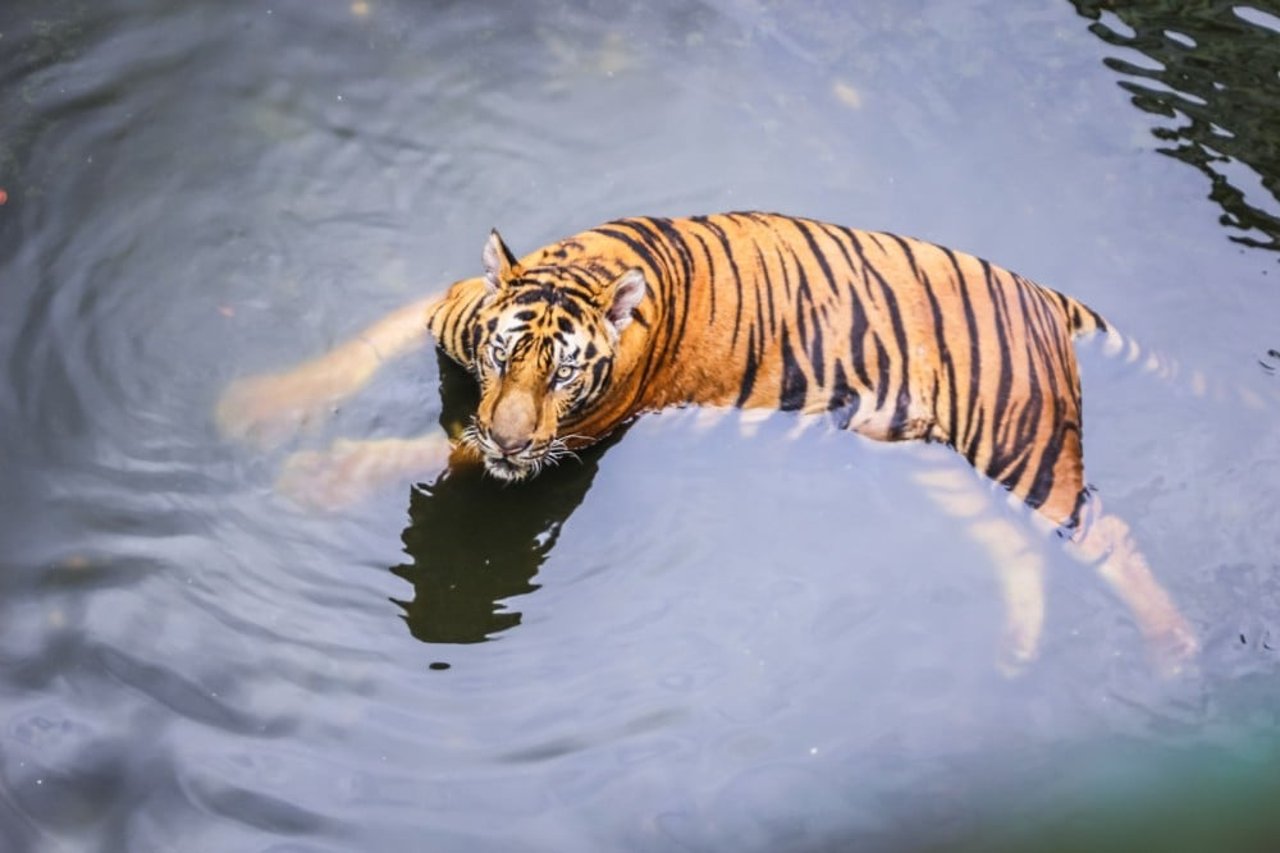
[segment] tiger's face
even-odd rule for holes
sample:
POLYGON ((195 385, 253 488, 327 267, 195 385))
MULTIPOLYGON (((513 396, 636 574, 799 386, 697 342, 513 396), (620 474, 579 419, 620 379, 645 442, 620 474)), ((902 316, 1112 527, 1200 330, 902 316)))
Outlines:
POLYGON ((484 253, 486 296, 470 330, 473 369, 482 395, 472 422, 464 432, 462 440, 481 453, 487 472, 502 480, 517 481, 537 474, 542 468, 572 454, 570 444, 577 436, 561 434, 561 425, 587 414, 610 386, 621 332, 646 290, 642 271, 632 268, 613 278, 601 278, 599 272, 572 266, 547 266, 524 270, 493 231, 486 245, 484 253))

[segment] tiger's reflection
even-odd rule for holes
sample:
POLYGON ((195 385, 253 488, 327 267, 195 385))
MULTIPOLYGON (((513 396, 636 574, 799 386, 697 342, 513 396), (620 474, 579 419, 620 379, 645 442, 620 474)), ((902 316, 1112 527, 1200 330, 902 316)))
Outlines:
MULTIPOLYGON (((481 466, 452 467, 430 484, 413 489, 409 509, 410 521, 401 538, 410 561, 391 568, 391 572, 413 585, 412 599, 395 599, 413 636, 426 643, 468 644, 482 642, 521 623, 522 615, 508 600, 538 590, 534 578, 554 547, 563 524, 584 499, 597 472, 600 458, 622 431, 579 453, 580 464, 571 460, 515 487, 485 475, 481 466)), ((478 394, 474 380, 463 369, 438 353, 442 407, 441 424, 453 436, 474 412, 478 394)))

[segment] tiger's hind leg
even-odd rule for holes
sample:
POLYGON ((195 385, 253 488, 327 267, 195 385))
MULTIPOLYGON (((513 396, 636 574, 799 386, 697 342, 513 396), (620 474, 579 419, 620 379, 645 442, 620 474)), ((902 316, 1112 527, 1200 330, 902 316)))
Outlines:
POLYGON ((1147 643, 1149 651, 1162 671, 1170 675, 1177 674, 1198 651, 1199 644, 1195 634, 1168 594, 1155 577, 1145 557, 1134 541, 1128 524, 1118 516, 1103 512, 1100 499, 1095 495, 1082 510, 1079 523, 1068 539, 1068 551, 1079 561, 1094 565, 1099 574, 1130 609, 1147 643))
MULTIPOLYGON (((1175 674, 1198 650, 1197 638, 1167 592, 1156 579, 1145 557, 1133 539, 1129 525, 1117 515, 1103 513, 1100 498, 1088 496, 1084 488, 1083 463, 1078 433, 1064 430, 1053 470, 1052 482, 1034 516, 1043 524, 1067 537, 1067 550, 1076 560, 1093 566, 1116 595, 1127 605, 1147 643, 1149 651, 1158 666, 1168 674, 1175 674)), ((1015 495, 1026 500, 1023 484, 1007 484, 1015 495)))
POLYGON ((991 487, 973 475, 972 471, 956 466, 942 466, 922 471, 914 477, 932 500, 947 514, 967 521, 969 534, 986 552, 996 569, 1004 603, 1005 620, 1001 653, 998 667, 1007 674, 1014 675, 1036 657, 1045 617, 1044 568, 1045 562, 1040 543, 1029 528, 1004 515, 993 500, 991 487))

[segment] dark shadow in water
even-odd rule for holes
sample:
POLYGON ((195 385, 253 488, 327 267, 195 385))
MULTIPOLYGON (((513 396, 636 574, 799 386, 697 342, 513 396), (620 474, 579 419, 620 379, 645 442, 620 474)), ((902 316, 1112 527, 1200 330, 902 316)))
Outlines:
MULTIPOLYGON (((409 507, 410 523, 401 536, 411 562, 390 568, 393 573, 414 585, 412 601, 396 600, 412 635, 423 642, 461 644, 482 642, 521 623, 521 612, 509 609, 504 600, 539 589, 533 579, 554 546, 563 524, 588 493, 602 455, 622 434, 621 429, 602 442, 580 453, 581 465, 570 460, 522 484, 504 484, 472 468, 448 471, 431 484, 414 489, 409 507)), ((478 396, 473 378, 440 355, 441 424, 453 435, 475 410, 478 396)))
POLYGON ((1254 22, 1263 18, 1253 10, 1262 8, 1271 17, 1278 12, 1272 2, 1232 3, 1189 2, 1185 0, 1070 0, 1079 14, 1093 21, 1088 29, 1108 44, 1138 50, 1162 67, 1156 70, 1110 56, 1103 63, 1129 78, 1119 81, 1138 108, 1175 123, 1154 128, 1152 134, 1168 145, 1157 150, 1197 168, 1211 180, 1210 198, 1223 207, 1222 225, 1245 233, 1230 236, 1237 243, 1280 251, 1280 218, 1247 200, 1237 162, 1252 168, 1274 201, 1280 202, 1280 33, 1254 22), (1131 36, 1114 30, 1101 15, 1110 11, 1133 32, 1131 36))

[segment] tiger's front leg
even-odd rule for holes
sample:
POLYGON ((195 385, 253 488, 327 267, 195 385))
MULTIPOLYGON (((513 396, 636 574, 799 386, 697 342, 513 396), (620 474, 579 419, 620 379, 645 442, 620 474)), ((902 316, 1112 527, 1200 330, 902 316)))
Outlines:
POLYGON ((229 384, 217 401, 214 417, 221 436, 251 444, 261 449, 267 449, 280 445, 324 415, 327 409, 353 394, 367 383, 379 367, 380 359, 374 348, 358 341, 336 348, 323 356, 283 372, 244 377, 229 384))
POLYGON ((429 339, 425 315, 442 297, 435 296, 417 301, 393 311, 352 338, 322 355, 282 372, 245 377, 232 382, 222 393, 215 407, 214 418, 220 433, 225 437, 247 442, 263 448, 276 446, 325 413, 326 409, 351 396, 367 385, 383 363, 425 345, 429 339))
POLYGON ((440 431, 409 439, 393 438, 370 440, 340 439, 325 449, 298 451, 288 457, 275 484, 275 491, 300 506, 325 511, 335 511, 358 503, 379 489, 393 484, 433 479, 445 469, 479 464, 479 457, 467 448, 457 448, 444 432, 440 431))

